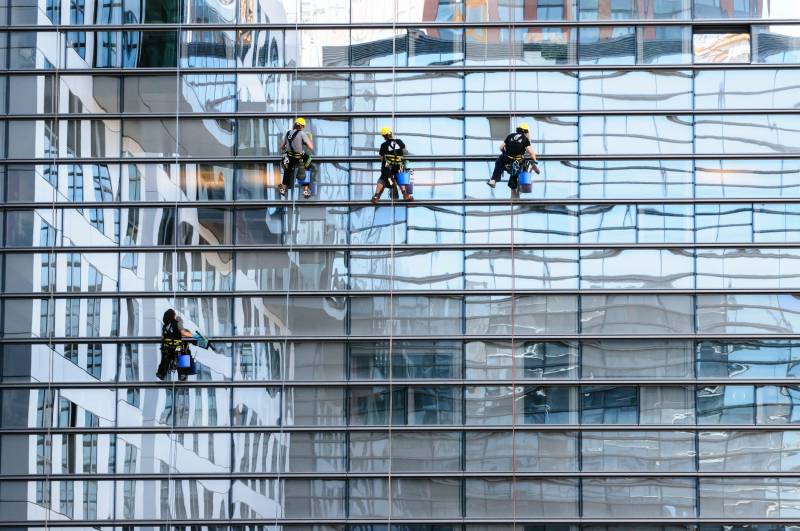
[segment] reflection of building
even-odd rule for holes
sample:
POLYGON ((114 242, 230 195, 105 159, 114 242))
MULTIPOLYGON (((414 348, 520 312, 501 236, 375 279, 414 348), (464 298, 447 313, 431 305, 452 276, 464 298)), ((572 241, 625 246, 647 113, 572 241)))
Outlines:
MULTIPOLYGON (((800 134, 796 124, 797 26, 740 18, 722 33, 690 19, 691 3, 684 0, 605 2, 548 0, 428 1, 332 0, 91 4, 75 1, 28 10, 15 5, 1 38, 9 70, 0 77, 7 161, 3 164, 2 336, 0 340, 0 524, 45 528, 67 519, 76 527, 150 528, 319 529, 422 531, 528 528, 563 531, 671 529, 718 531, 772 518, 793 519, 800 432, 794 431, 798 345, 797 253, 800 134), (292 116, 303 113, 315 138, 319 165, 318 199, 288 203, 275 197, 277 146, 292 116), (183 385, 154 380, 160 315, 175 306, 188 326, 218 338, 215 351, 198 351, 199 375, 183 385), (506 189, 485 186, 499 143, 518 121, 530 122, 543 170, 531 194, 509 203, 506 189), (376 131, 390 123, 412 150, 417 202, 409 206, 368 205, 376 175, 376 131), (342 28, 339 23, 368 18, 376 4, 383 23, 342 28), (43 31, 21 34, 12 25, 38 23, 43 31), (383 10, 397 6, 397 31, 383 10), (707 38, 713 69, 701 64, 707 38), (106 22, 160 26, 102 26, 106 22)), ((727 17, 781 4, 742 2, 727 17)))

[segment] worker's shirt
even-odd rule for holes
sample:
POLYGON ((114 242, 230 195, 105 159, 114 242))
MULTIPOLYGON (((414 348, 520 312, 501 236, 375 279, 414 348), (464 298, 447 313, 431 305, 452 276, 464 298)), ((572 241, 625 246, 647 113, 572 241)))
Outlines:
POLYGON ((286 144, 286 150, 292 152, 303 154, 305 146, 309 141, 308 136, 304 131, 293 129, 286 132, 284 139, 286 144))
POLYGON ((527 148, 531 145, 530 141, 524 133, 512 133, 506 137, 505 142, 504 140, 506 154, 510 156, 519 156, 524 154, 527 148))
POLYGON ((396 162, 400 160, 404 154, 405 145, 401 139, 391 139, 383 142, 380 147, 379 153, 384 160, 391 162, 396 162))

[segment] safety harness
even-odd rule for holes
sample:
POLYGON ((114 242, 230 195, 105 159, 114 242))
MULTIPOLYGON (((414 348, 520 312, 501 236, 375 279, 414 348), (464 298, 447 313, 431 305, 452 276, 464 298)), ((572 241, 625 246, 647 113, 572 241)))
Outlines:
POLYGON ((402 164, 403 160, 403 156, 396 153, 401 150, 400 145, 393 138, 388 146, 387 152, 384 156, 387 165, 402 164))
POLYGON ((292 149, 293 142, 296 137, 300 132, 299 128, 292 131, 287 131, 286 136, 286 155, 292 159, 299 160, 303 158, 303 153, 294 151, 292 149))

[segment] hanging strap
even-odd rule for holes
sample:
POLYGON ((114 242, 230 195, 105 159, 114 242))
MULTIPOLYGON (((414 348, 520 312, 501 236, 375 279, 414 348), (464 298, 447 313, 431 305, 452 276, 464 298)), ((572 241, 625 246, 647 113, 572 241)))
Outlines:
POLYGON ((300 130, 293 130, 287 131, 286 136, 286 152, 291 158, 299 159, 303 157, 303 152, 297 152, 292 149, 292 144, 297 135, 300 133, 300 130))

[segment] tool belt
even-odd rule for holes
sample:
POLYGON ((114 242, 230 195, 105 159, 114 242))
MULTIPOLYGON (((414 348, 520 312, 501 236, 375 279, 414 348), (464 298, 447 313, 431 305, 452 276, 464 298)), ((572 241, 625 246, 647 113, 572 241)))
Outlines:
POLYGON ((185 344, 183 340, 173 339, 165 338, 167 339, 162 339, 161 346, 162 352, 170 352, 179 353, 183 351, 185 344))

